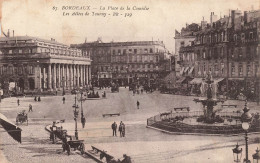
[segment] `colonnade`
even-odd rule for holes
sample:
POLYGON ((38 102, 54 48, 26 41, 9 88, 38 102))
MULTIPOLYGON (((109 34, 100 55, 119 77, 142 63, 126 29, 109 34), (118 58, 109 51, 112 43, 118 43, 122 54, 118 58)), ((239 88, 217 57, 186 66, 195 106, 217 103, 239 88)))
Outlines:
POLYGON ((64 88, 67 89, 71 89, 80 87, 84 87, 89 84, 90 84, 91 76, 91 72, 90 65, 76 64, 69 64, 51 63, 49 64, 42 64, 39 68, 39 75, 38 88, 50 90, 59 90, 64 88))

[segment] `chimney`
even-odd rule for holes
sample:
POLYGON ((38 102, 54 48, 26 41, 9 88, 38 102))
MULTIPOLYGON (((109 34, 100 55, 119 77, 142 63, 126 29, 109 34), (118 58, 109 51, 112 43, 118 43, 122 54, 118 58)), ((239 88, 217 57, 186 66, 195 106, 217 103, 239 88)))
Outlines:
POLYGON ((14 29, 13 31, 13 38, 14 36, 14 29))
POLYGON ((244 11, 244 23, 247 23, 248 16, 248 12, 246 11, 244 11))
POLYGON ((10 32, 8 28, 8 31, 7 36, 10 37, 10 32))
POLYGON ((232 10, 231 13, 231 23, 232 27, 236 30, 236 29, 240 29, 241 25, 241 20, 236 18, 239 18, 242 14, 240 10, 232 10))
POLYGON ((202 30, 206 28, 207 26, 207 21, 204 21, 204 16, 203 19, 201 22, 201 28, 202 30))
POLYGON ((216 22, 217 20, 217 15, 214 15, 214 12, 211 12, 210 19, 210 23, 212 27, 212 23, 216 22))

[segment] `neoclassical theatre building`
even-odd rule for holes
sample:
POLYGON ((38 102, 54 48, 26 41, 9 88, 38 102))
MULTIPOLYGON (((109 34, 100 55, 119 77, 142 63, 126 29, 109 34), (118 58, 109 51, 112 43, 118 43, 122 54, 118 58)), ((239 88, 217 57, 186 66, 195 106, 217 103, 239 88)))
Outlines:
POLYGON ((67 45, 56 42, 54 39, 48 40, 34 37, 24 36, 19 36, 15 37, 0 37, 0 76, 1 88, 5 91, 25 92, 36 91, 47 91, 70 90, 74 88, 84 87, 89 84, 91 75, 90 65, 91 61, 88 53, 79 49, 71 48, 67 45))

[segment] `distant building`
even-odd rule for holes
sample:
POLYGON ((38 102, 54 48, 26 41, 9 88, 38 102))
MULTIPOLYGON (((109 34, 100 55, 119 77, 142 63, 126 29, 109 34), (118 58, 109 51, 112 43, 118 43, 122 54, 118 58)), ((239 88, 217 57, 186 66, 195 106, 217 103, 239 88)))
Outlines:
POLYGON ((186 27, 181 29, 181 32, 178 32, 176 29, 175 32, 175 38, 174 36, 175 42, 175 47, 176 65, 176 75, 178 76, 182 76, 182 74, 185 68, 182 64, 183 62, 183 58, 184 57, 180 56, 180 52, 181 48, 188 46, 191 46, 195 39, 196 38, 195 33, 195 32, 199 31, 199 25, 194 23, 193 23, 189 25, 187 23, 186 27))
POLYGON ((80 50, 71 48, 68 46, 57 42, 53 39, 49 40, 34 37, 24 36, 16 36, 12 37, 8 36, 0 38, 0 78, 1 86, 6 93, 13 91, 17 93, 23 93, 37 91, 51 91, 60 90, 64 88, 65 90, 79 87, 83 87, 87 85, 91 79, 90 76, 90 67, 91 61, 88 54, 84 53, 80 50))
MULTIPOLYGON (((168 69, 170 71, 169 67, 164 65, 167 63, 164 61, 169 60, 169 54, 162 41, 147 41, 125 42, 116 42, 104 43, 99 40, 94 42, 85 43, 71 46, 81 49, 89 53, 93 61, 92 66, 92 70, 93 81, 95 81, 96 85, 108 85, 112 82, 116 82, 120 85, 128 85, 132 83, 146 84, 150 85, 155 84, 159 76, 168 69)), ((167 64, 170 66, 170 63, 167 64)))

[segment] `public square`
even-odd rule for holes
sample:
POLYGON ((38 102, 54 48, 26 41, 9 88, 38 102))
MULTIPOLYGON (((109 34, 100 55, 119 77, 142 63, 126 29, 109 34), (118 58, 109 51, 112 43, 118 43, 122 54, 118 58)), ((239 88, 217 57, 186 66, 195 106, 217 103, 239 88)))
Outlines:
MULTIPOLYGON (((123 154, 127 154, 131 157, 133 162, 139 163, 144 162, 193 162, 220 162, 233 162, 233 154, 232 150, 237 143, 243 148, 242 158, 244 158, 245 150, 245 145, 244 134, 233 136, 211 136, 189 135, 177 135, 165 133, 157 130, 146 128, 147 118, 163 112, 173 110, 174 107, 180 107, 189 106, 192 111, 201 109, 201 105, 193 102, 194 96, 185 96, 162 94, 157 91, 152 93, 134 94, 128 88, 120 87, 119 93, 111 93, 110 89, 98 90, 100 95, 105 90, 107 94, 107 98, 98 100, 87 100, 83 102, 83 111, 86 118, 86 125, 83 130, 79 118, 78 121, 79 139, 83 139, 87 150, 91 150, 91 145, 103 150, 118 159, 122 159, 123 154), (118 126, 121 120, 126 124, 126 137, 120 137, 118 132, 116 137, 112 136, 111 124, 115 121, 118 126), (103 117, 102 114, 120 113, 120 116, 108 117, 103 117), (140 109, 137 109, 136 103, 138 99, 140 103, 140 109)), ((65 95, 66 101, 63 105, 62 96, 51 96, 41 97, 41 102, 35 102, 33 97, 23 97, 19 98, 21 106, 17 106, 17 97, 3 99, 0 105, 0 111, 9 119, 15 123, 15 119, 18 112, 24 110, 28 111, 29 103, 33 108, 33 112, 29 112, 29 126, 23 124, 18 126, 22 128, 22 143, 18 145, 1 127, 1 138, 0 140, 1 156, 10 162, 39 162, 69 162, 73 161, 78 162, 96 162, 84 154, 83 157, 79 151, 75 151, 69 156, 64 152, 62 152, 61 144, 52 144, 49 138, 49 133, 45 130, 45 126, 53 123, 53 121, 65 119, 65 123, 62 123, 63 128, 68 130, 69 135, 74 135, 75 125, 73 118, 73 107, 75 95, 65 95)), ((254 154, 257 147, 259 147, 259 134, 249 134, 249 158, 254 154)), ((237 108, 242 110, 244 106, 244 101, 227 100, 224 104, 238 104, 237 108)), ((248 106, 253 113, 260 107, 254 102, 249 102, 248 106)), ((220 103, 217 107, 216 108, 220 107, 220 103)))

